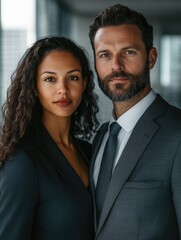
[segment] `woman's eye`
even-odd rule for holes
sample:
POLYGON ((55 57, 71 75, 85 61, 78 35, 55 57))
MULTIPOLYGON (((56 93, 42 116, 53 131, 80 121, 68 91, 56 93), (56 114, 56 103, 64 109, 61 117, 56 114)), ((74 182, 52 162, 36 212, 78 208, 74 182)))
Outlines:
POLYGON ((78 80, 80 78, 77 76, 69 76, 69 80, 74 81, 78 80))
POLYGON ((47 82, 54 82, 56 80, 54 78, 50 77, 49 77, 44 80, 47 82))

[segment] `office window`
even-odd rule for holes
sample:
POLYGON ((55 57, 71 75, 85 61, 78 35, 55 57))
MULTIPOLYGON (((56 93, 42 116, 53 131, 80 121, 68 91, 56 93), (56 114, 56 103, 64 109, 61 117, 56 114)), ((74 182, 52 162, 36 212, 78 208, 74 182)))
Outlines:
POLYGON ((36 37, 35 24, 35 0, 1 0, 1 66, 2 70, 1 77, 1 89, 0 93, 1 97, 1 104, 3 103, 6 96, 6 91, 10 84, 10 78, 16 67, 21 57, 29 45, 30 46, 34 41, 36 37))
POLYGON ((181 107, 181 36, 179 35, 167 35, 162 37, 161 42, 161 55, 160 78, 161 76, 160 83, 163 90, 164 88, 164 93, 168 100, 175 105, 179 107, 181 107))

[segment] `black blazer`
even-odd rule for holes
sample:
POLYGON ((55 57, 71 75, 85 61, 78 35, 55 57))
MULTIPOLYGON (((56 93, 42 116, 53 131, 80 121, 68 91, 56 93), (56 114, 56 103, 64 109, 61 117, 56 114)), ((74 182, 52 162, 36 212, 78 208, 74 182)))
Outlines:
MULTIPOLYGON (((97 224, 95 219, 96 240, 177 240, 181 239, 181 110, 177 109, 166 102, 158 95, 155 100, 138 121, 131 135, 115 168, 108 190, 102 210, 100 220, 97 224)), ((91 167, 90 166, 91 177, 93 173, 94 163, 104 135, 107 130, 107 125, 103 125, 102 129, 97 135, 95 141, 91 167)), ((94 202, 94 209, 96 217, 95 191, 92 176, 91 179, 91 186, 94 202)))
MULTIPOLYGON (((44 127, 40 125, 33 139, 24 140, 20 146, 16 151, 14 156, 9 157, 8 159, 0 169, 0 239, 4 240, 91 240, 93 236, 92 210, 91 198, 89 192, 83 184, 79 177, 65 158, 44 127)), ((84 159, 88 162, 91 155, 91 146, 87 143, 76 139, 77 146, 84 159)))

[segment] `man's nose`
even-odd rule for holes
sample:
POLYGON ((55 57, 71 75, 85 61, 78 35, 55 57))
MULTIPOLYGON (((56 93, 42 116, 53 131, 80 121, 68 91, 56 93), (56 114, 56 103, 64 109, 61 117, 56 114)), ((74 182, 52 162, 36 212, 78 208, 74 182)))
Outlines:
POLYGON ((122 59, 120 55, 119 56, 118 54, 114 56, 112 60, 112 71, 118 71, 119 69, 119 71, 124 69, 123 59, 122 59))

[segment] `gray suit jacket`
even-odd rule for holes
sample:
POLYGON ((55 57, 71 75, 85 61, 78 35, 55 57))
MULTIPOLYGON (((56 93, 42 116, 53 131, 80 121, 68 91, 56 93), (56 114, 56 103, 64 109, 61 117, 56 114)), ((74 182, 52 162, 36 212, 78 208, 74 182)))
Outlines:
MULTIPOLYGON (((134 129, 130 138, 114 171, 105 200, 99 222, 97 224, 96 216, 95 191, 92 176, 91 179, 91 187, 94 201, 95 225, 95 239, 100 240, 176 240, 181 239, 181 111, 170 105, 166 102, 158 95, 156 99, 140 119, 134 129)), ((94 162, 103 137, 107 129, 107 124, 104 124, 98 133, 95 139, 93 148, 94 150, 91 167, 91 177, 93 173, 94 162)))

